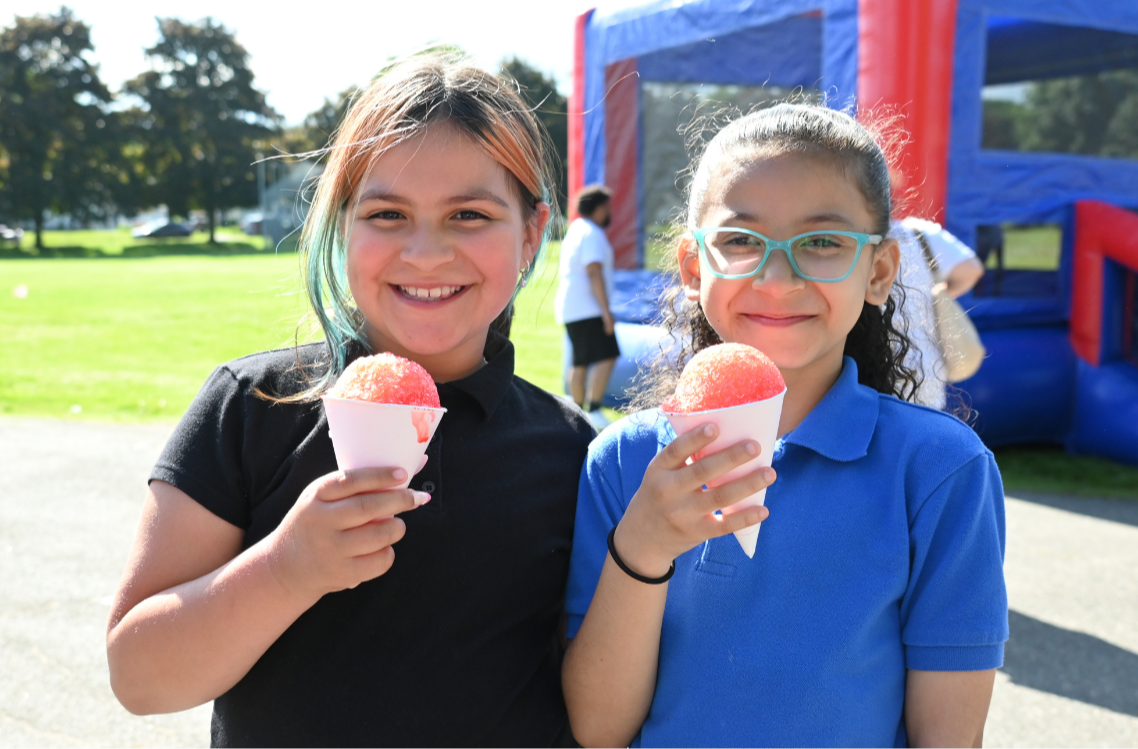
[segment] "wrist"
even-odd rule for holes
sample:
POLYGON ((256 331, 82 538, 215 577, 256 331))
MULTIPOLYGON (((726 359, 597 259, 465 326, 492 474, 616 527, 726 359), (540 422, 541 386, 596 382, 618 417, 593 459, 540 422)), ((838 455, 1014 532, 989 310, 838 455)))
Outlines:
POLYGON ((657 579, 669 574, 673 567, 674 558, 660 552, 647 543, 646 534, 636 532, 635 528, 631 529, 627 528, 623 520, 616 526, 613 538, 613 544, 620 559, 631 571, 642 577, 657 579))
POLYGON ((268 580, 279 596, 285 600, 302 606, 306 609, 320 599, 329 590, 318 590, 296 575, 287 548, 292 541, 278 529, 248 550, 254 555, 268 580))

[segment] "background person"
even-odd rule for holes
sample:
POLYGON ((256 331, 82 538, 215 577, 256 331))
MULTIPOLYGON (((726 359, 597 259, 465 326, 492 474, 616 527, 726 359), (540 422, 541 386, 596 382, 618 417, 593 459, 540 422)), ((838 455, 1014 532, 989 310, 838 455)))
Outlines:
POLYGON ((914 217, 908 217, 891 223, 890 235, 898 240, 901 251, 900 281, 907 289, 905 301, 899 311, 905 323, 912 346, 906 359, 906 365, 919 372, 922 380, 914 401, 943 411, 946 405, 946 376, 944 355, 938 342, 933 309, 934 277, 917 233, 925 237, 946 286, 945 292, 955 298, 969 292, 984 274, 984 267, 974 251, 936 222, 914 217))
POLYGON ((609 306, 613 290, 613 249, 604 231, 611 219, 611 191, 603 186, 588 186, 577 195, 577 212, 579 217, 572 222, 561 244, 559 268, 559 283, 555 298, 555 313, 557 321, 565 326, 573 349, 573 356, 569 374, 569 393, 573 400, 587 412, 592 423, 600 430, 609 423, 600 409, 616 359, 620 354, 615 332, 615 321, 609 306))

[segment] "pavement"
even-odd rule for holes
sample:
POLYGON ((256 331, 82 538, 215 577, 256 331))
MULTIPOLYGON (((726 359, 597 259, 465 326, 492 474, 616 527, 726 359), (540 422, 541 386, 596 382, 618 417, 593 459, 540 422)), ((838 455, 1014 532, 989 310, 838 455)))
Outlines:
MULTIPOLYGON (((208 746, 209 706, 165 716, 136 717, 123 710, 110 691, 105 656, 105 622, 138 518, 147 475, 172 425, 121 425, 11 418, 0 419, 0 747, 27 746, 208 746)), ((1041 494, 1007 498, 1008 538, 1006 570, 1011 608, 1011 636, 997 681, 985 735, 986 746, 1138 747, 1138 501, 1076 498, 1041 494)))

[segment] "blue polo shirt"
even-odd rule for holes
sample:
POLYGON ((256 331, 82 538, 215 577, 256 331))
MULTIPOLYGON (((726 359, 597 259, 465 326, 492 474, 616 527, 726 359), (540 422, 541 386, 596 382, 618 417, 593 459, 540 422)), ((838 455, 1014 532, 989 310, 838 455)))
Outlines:
MULTIPOLYGON (((710 540, 678 558, 668 592, 662 628, 657 686, 650 712, 632 746, 906 746, 903 712, 906 669, 961 671, 999 668, 1008 634, 1007 601, 1003 570, 1005 527, 1002 484, 992 455, 968 427, 952 416, 881 394, 857 383, 857 365, 847 357, 839 380, 801 424, 778 442, 772 462, 779 476, 765 496, 771 517, 762 524, 754 559, 748 559, 733 536, 710 540)), ((569 637, 575 636, 591 601, 607 552, 606 538, 640 485, 649 461, 676 436, 664 417, 651 410, 619 421, 593 442, 581 480, 566 605, 569 637)))

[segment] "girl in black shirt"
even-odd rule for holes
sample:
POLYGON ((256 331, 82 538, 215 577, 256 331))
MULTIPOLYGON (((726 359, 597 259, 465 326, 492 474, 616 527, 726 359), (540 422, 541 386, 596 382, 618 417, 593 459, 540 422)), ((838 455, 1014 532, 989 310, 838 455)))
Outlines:
POLYGON ((579 411, 513 375, 513 349, 508 339, 513 302, 546 238, 552 200, 541 131, 514 88, 487 73, 438 56, 421 56, 391 67, 357 98, 332 143, 300 244, 310 301, 325 332, 325 342, 248 356, 218 368, 184 416, 152 474, 143 516, 109 622, 108 645, 112 687, 124 706, 138 714, 182 710, 214 699, 214 745, 547 745, 569 741, 559 684, 560 650, 557 640, 579 472, 592 431, 579 411), (410 481, 396 468, 338 471, 318 397, 354 357, 383 350, 420 362, 438 384, 445 415, 428 450, 428 465, 410 481))

